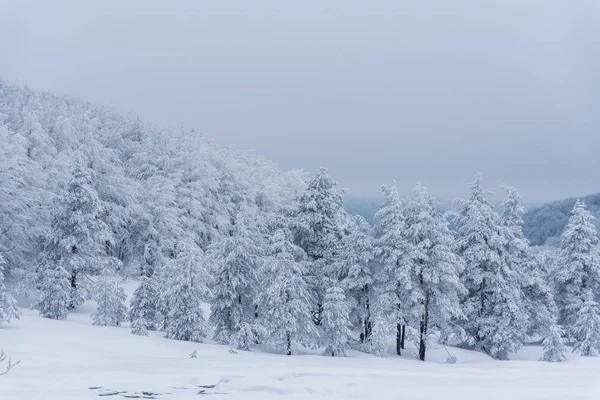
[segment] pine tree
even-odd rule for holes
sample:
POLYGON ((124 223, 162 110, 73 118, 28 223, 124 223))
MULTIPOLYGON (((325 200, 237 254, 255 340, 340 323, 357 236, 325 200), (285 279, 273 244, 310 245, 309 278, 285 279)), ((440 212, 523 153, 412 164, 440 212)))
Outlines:
POLYGON ((4 259, 0 253, 0 326, 3 324, 10 323, 14 319, 19 319, 21 313, 18 308, 16 300, 14 298, 7 290, 4 283, 4 277, 3 270, 4 259))
POLYGON ((105 267, 94 286, 94 290, 93 297, 98 306, 94 313, 91 316, 94 325, 109 326, 118 326, 126 320, 127 313, 127 309, 125 305, 126 295, 119 279, 109 268, 105 267))
POLYGON ((521 289, 523 293, 523 305, 528 318, 528 325, 527 334, 532 335, 539 334, 547 331, 554 322, 557 312, 552 292, 547 282, 547 277, 542 268, 540 259, 533 254, 523 232, 523 221, 522 217, 523 209, 520 202, 521 198, 517 190, 508 186, 501 186, 506 192, 506 196, 503 202, 503 212, 501 216, 501 224, 505 227, 507 239, 506 250, 507 259, 511 270, 517 273, 521 289))
POLYGON ((360 343, 364 343, 370 335, 372 330, 371 309, 375 297, 374 288, 375 253, 372 227, 361 217, 356 217, 356 224, 352 226, 350 234, 344 237, 342 250, 338 260, 334 265, 332 276, 335 280, 340 282, 340 286, 346 291, 350 307, 351 320, 359 332, 360 343))
POLYGON ((349 343, 352 333, 350 329, 349 308, 342 288, 334 286, 328 289, 324 300, 323 307, 322 338, 322 344, 325 348, 323 355, 337 357, 346 357, 346 351, 349 347, 349 343))
POLYGON ((463 309, 466 318, 463 322, 463 327, 475 347, 497 359, 507 359, 508 353, 519 350, 524 342, 527 326, 527 319, 522 300, 522 295, 517 272, 512 270, 506 251, 508 240, 507 231, 501 224, 492 204, 481 186, 481 176, 478 175, 473 183, 469 184, 471 193, 468 199, 461 201, 458 215, 454 221, 457 227, 457 241, 458 253, 466 263, 461 279, 468 292, 463 301, 463 309))
POLYGON ((306 252, 309 262, 308 271, 311 289, 314 294, 315 304, 313 308, 313 319, 316 325, 320 325, 321 321, 322 305, 327 285, 328 277, 325 270, 337 259, 339 254, 343 235, 342 226, 342 221, 344 214, 342 197, 333 190, 338 185, 330 176, 325 168, 321 167, 319 171, 313 179, 308 182, 306 190, 297 198, 297 208, 294 219, 294 242, 306 252))
POLYGON ((135 335, 142 336, 148 336, 148 332, 147 328, 148 322, 146 321, 142 318, 137 318, 132 322, 131 329, 131 333, 135 335))
POLYGON ((381 306, 385 309, 385 313, 393 318, 396 325, 396 352, 399 356, 404 346, 406 327, 408 319, 410 299, 406 290, 411 282, 411 272, 413 262, 411 258, 412 250, 410 245, 405 236, 406 224, 400 199, 396 187, 382 186, 384 199, 376 215, 375 238, 375 250, 376 260, 382 265, 375 275, 377 280, 381 306))
POLYGON ((140 280, 140 284, 134 292, 130 301, 130 306, 128 320, 133 323, 137 320, 142 320, 146 324, 145 328, 151 330, 155 330, 159 322, 159 318, 157 309, 160 298, 160 292, 155 277, 142 276, 140 280))
POLYGON ((317 337, 318 333, 312 321, 311 306, 313 302, 313 298, 309 290, 306 278, 307 271, 304 265, 304 251, 290 242, 282 229, 278 229, 273 233, 271 245, 261 274, 268 282, 264 291, 259 297, 259 312, 261 325, 266 329, 265 343, 275 349, 284 351, 288 356, 297 353, 297 345, 311 345, 317 337))
POLYGON ((52 319, 61 320, 66 319, 71 298, 70 293, 71 289, 69 273, 63 268, 61 258, 57 261, 54 260, 40 264, 37 296, 31 307, 33 309, 37 309, 43 317, 52 319))
POLYGON ((577 201, 571 213, 570 219, 562 237, 558 268, 555 272, 556 292, 556 298, 559 311, 559 323, 566 327, 569 338, 573 336, 572 330, 578 317, 578 313, 585 295, 590 290, 594 298, 598 298, 600 294, 600 259, 597 248, 598 242, 597 232, 593 223, 594 217, 587 211, 583 202, 577 201))
POLYGON ((172 287, 168 290, 168 295, 170 308, 169 313, 169 324, 166 329, 166 337, 171 339, 200 342, 207 336, 207 327, 202 308, 202 302, 210 298, 210 292, 208 288, 210 277, 205 269, 205 263, 202 250, 193 244, 185 243, 180 248, 180 253, 171 266, 173 272, 171 283, 172 287))
POLYGON ((410 299, 408 316, 410 324, 419 330, 419 359, 425 361, 428 332, 434 329, 444 332, 450 331, 453 323, 463 316, 460 304, 460 297, 464 295, 466 291, 459 277, 464 268, 464 264, 461 258, 454 253, 455 243, 446 218, 437 211, 437 204, 434 198, 429 195, 425 187, 419 184, 413 190, 412 194, 407 200, 404 208, 405 222, 405 236, 411 247, 412 251, 410 255, 411 261, 410 281, 405 285, 404 289, 410 299))
POLYGON ((547 362, 562 362, 567 360, 566 353, 567 350, 563 340, 564 330, 560 325, 552 325, 549 329, 549 333, 547 337, 543 340, 543 354, 539 361, 547 362))
POLYGON ((588 290, 584 297, 583 303, 577 314, 577 317, 572 328, 572 332, 574 339, 573 352, 578 353, 583 356, 591 356, 595 357, 600 355, 600 307, 596 301, 594 301, 592 293, 588 290))
POLYGON ((256 246, 251 238, 251 234, 241 219, 237 217, 230 236, 210 247, 211 259, 214 264, 214 284, 212 293, 211 315, 208 322, 214 327, 214 337, 216 341, 225 344, 231 344, 235 334, 235 347, 241 350, 248 350, 247 343, 255 342, 256 337, 246 338, 239 335, 256 334, 250 327, 255 324, 255 305, 258 288, 257 272, 259 265, 259 257, 263 254, 263 250, 256 246))
POLYGON ((388 322, 381 316, 376 315, 373 319, 372 333, 369 337, 367 344, 367 351, 372 354, 378 357, 387 357, 387 349, 388 345, 387 343, 389 332, 388 326, 388 322))

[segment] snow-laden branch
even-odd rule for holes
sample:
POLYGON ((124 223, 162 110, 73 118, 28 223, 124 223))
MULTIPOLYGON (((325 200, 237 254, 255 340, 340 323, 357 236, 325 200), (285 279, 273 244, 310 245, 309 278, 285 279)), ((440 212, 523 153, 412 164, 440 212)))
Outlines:
MULTIPOLYGON (((5 368, 1 373, 0 371, 0 376, 6 375, 9 371, 20 363, 20 361, 13 363, 11 359, 9 357, 5 368)), ((2 365, 7 358, 7 356, 2 349, 1 351, 0 349, 0 366, 2 365)))

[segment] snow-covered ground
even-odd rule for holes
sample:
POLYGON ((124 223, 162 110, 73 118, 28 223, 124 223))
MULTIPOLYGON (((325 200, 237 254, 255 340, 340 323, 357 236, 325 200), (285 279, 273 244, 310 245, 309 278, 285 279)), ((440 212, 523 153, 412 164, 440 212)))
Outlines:
POLYGON ((130 334, 128 327, 110 328, 92 326, 89 316, 92 304, 87 305, 64 321, 47 320, 24 308, 22 319, 0 328, 0 345, 15 360, 21 360, 21 364, 0 379, 0 400, 38 400, 151 398, 162 399, 195 399, 207 395, 230 399, 404 399, 462 399, 493 400, 600 399, 600 359, 571 356, 568 362, 555 364, 537 362, 542 347, 528 346, 510 361, 495 361, 482 354, 454 348, 449 350, 458 360, 458 364, 444 364, 448 353, 440 346, 435 346, 428 355, 428 362, 423 363, 412 358, 413 349, 407 349, 405 357, 396 357, 390 345, 390 357, 383 359, 356 352, 347 358, 333 358, 310 354, 289 357, 260 351, 230 353, 227 347, 214 344, 181 342, 162 338, 160 332, 148 337, 140 337, 130 334), (196 349, 198 358, 188 357, 196 349))

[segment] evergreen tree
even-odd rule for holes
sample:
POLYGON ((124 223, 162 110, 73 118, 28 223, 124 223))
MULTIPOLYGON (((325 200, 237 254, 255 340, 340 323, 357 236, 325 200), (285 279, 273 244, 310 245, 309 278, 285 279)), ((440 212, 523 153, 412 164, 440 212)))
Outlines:
POLYGON ((387 341, 389 333, 388 323, 384 317, 376 315, 373 319, 372 333, 369 337, 367 344, 367 351, 372 354, 378 357, 387 357, 387 341))
POLYGON ((445 332, 450 330, 453 322, 457 321, 463 315, 460 305, 460 297, 464 295, 466 291, 459 277, 464 268, 464 263, 454 252, 455 243, 446 218, 437 211, 437 204, 434 198, 429 195, 425 187, 419 184, 415 187, 404 208, 405 222, 405 236, 411 247, 411 263, 410 280, 403 290, 407 293, 410 300, 409 319, 410 324, 419 330, 419 359, 425 361, 428 333, 432 328, 445 332))
POLYGON ((338 185, 330 176, 325 168, 321 167, 319 171, 313 179, 308 182, 306 190, 297 198, 297 208, 294 223, 295 243, 305 251, 310 262, 308 266, 308 273, 310 277, 310 286, 314 294, 315 304, 313 308, 313 319, 316 325, 320 325, 321 321, 322 305, 327 285, 328 277, 325 270, 337 259, 339 254, 343 235, 342 222, 344 213, 342 197, 333 190, 338 185))
POLYGON ((247 343, 255 342, 256 337, 242 337, 245 335, 258 336, 250 327, 255 324, 255 302, 258 290, 257 271, 259 267, 259 258, 263 252, 252 240, 249 231, 240 217, 235 222, 230 236, 210 248, 211 258, 214 264, 214 284, 212 293, 211 315, 208 322, 214 327, 214 337, 216 341, 225 344, 232 344, 235 335, 235 347, 241 350, 248 350, 247 343))
POLYGON ((125 303, 126 295, 119 279, 110 268, 105 267, 103 270, 96 283, 94 289, 93 297, 98 306, 95 312, 91 315, 94 325, 109 326, 118 326, 126 320, 127 310, 125 303))
POLYGON ((59 320, 64 320, 67 316, 70 300, 70 293, 71 289, 69 273, 63 267, 61 258, 57 261, 43 262, 40 267, 37 296, 31 307, 33 309, 37 309, 42 317, 59 320))
POLYGON ((546 332, 554 322, 556 315, 556 307, 551 289, 547 283, 547 277, 542 268, 540 259, 533 254, 528 242, 523 233, 523 221, 522 217, 523 209, 520 202, 521 198, 517 190, 508 186, 501 186, 506 192, 506 196, 503 202, 503 212, 501 216, 501 224, 505 227, 507 236, 506 253, 510 269, 518 274, 519 282, 523 295, 523 305, 528 318, 528 334, 533 335, 546 332))
POLYGON ((396 352, 399 356, 404 346, 406 326, 408 322, 410 299, 406 290, 412 282, 411 274, 413 261, 411 257, 412 251, 411 246, 406 237, 406 224, 400 199, 396 187, 382 186, 384 199, 376 215, 375 238, 375 256, 381 266, 375 275, 377 280, 381 306, 396 324, 396 352))
POLYGON ((539 361, 550 362, 562 362, 567 360, 566 353, 566 347, 563 340, 564 330, 560 325, 552 325, 549 329, 549 333, 547 337, 543 340, 543 354, 539 361))
POLYGON ((141 320, 146 324, 145 328, 151 330, 155 330, 159 321, 160 323, 157 309, 160 298, 160 291, 154 277, 142 276, 140 280, 140 284, 134 292, 130 301, 130 306, 128 320, 133 323, 137 320, 141 320))
POLYGON ((466 318, 463 326, 472 343, 493 358, 506 359, 509 352, 517 351, 523 344, 527 327, 527 316, 524 309, 518 273, 511 269, 511 265, 506 253, 508 238, 506 230, 501 224, 492 204, 481 186, 481 176, 478 175, 473 183, 469 184, 471 193, 468 199, 461 201, 458 215, 455 219, 457 230, 457 241, 458 253, 466 263, 461 279, 468 292, 463 301, 463 309, 466 318))
POLYGON ((559 323, 566 327, 568 336, 573 337, 572 329, 575 325, 582 302, 587 292, 591 292, 594 298, 598 298, 600 293, 600 259, 597 248, 598 242, 597 232, 593 223, 594 217, 587 211, 583 202, 577 201, 573 209, 566 229, 562 237, 558 268, 555 272, 556 292, 556 298, 559 311, 559 323))
POLYGON ((323 355, 337 357, 346 357, 346 351, 349 347, 349 343, 352 333, 349 328, 350 324, 349 315, 349 308, 342 288, 334 286, 328 289, 324 300, 323 309, 322 336, 322 343, 325 348, 323 355))
POLYGON ((578 353, 583 356, 591 356, 595 357, 600 355, 600 306, 593 299, 593 294, 589 290, 584 297, 583 303, 577 314, 577 317, 572 328, 572 332, 574 339, 573 352, 578 353))
POLYGON ((306 277, 307 272, 304 263, 304 251, 289 241, 282 229, 278 229, 273 233, 272 242, 263 269, 262 274, 268 282, 264 291, 259 297, 259 312, 261 324, 266 330, 266 343, 273 348, 284 351, 288 356, 297 353, 297 344, 308 345, 312 344, 318 335, 312 320, 311 307, 313 298, 308 288, 306 277))
POLYGON ((171 264, 172 274, 171 287, 168 291, 170 309, 168 317, 169 323, 166 329, 166 337, 172 339, 199 342, 207 335, 207 328, 202 308, 202 302, 210 298, 210 292, 208 288, 210 277, 205 269, 202 251, 193 244, 187 243, 181 247, 178 257, 171 264))
POLYGON ((10 323, 14 319, 19 319, 21 314, 17 306, 17 302, 14 298, 7 290, 4 283, 4 276, 3 271, 4 259, 0 253, 0 326, 6 323, 10 323))
POLYGON ((142 318, 137 318, 132 322, 131 329, 131 333, 140 336, 148 336, 148 332, 147 328, 148 322, 146 321, 142 318))
POLYGON ((375 295, 373 286, 375 265, 375 253, 372 229, 364 218, 357 216, 355 225, 351 229, 350 234, 344 237, 342 250, 338 260, 334 265, 333 277, 340 282, 340 286, 346 291, 350 307, 351 320, 359 332, 360 343, 364 343, 370 335, 372 330, 371 309, 375 295))

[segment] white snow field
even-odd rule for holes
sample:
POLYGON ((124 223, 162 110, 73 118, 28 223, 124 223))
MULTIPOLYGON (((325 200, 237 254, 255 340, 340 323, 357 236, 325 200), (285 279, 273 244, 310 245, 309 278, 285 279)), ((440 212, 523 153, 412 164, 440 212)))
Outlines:
POLYGON ((428 361, 424 363, 414 359, 414 349, 407 349, 403 357, 396 357, 390 344, 389 358, 380 358, 357 352, 346 358, 321 357, 318 353, 290 356, 272 354, 255 349, 251 352, 230 353, 228 347, 209 343, 192 343, 166 339, 153 331, 149 337, 132 336, 128 327, 99 327, 91 325, 90 313, 94 305, 87 303, 82 309, 70 315, 66 321, 47 320, 24 307, 21 319, 0 328, 0 346, 14 359, 22 363, 0 379, 0 400, 66 400, 143 398, 150 399, 196 399, 208 396, 227 399, 418 399, 469 400, 600 399, 600 359, 571 356, 567 362, 554 364, 535 361, 541 355, 541 346, 528 346, 510 361, 495 361, 480 353, 453 348, 448 350, 458 359, 458 364, 446 364, 447 352, 440 346, 434 346, 428 354, 428 361), (196 349, 198 358, 188 357, 196 349))

